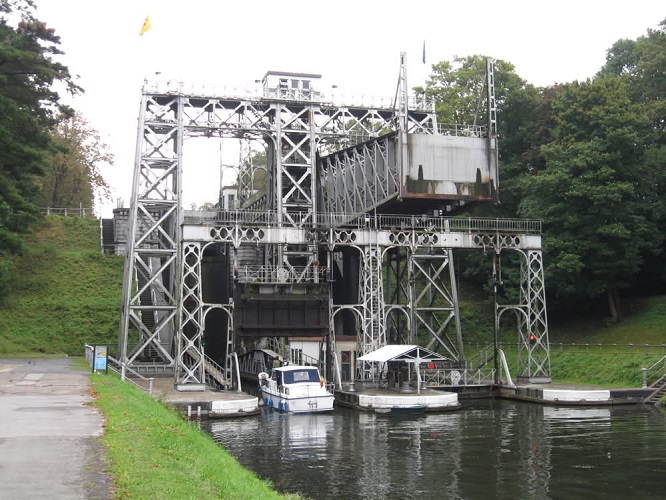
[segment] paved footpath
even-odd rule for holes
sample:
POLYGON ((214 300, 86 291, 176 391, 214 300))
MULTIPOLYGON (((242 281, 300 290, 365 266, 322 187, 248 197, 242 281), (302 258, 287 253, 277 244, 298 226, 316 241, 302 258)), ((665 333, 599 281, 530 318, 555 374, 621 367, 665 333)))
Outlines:
POLYGON ((93 399, 89 393, 90 386, 89 373, 70 366, 72 359, 26 359, 0 358, 0 500, 43 499, 96 499, 103 500, 112 498, 111 481, 108 475, 108 459, 101 438, 103 431, 103 420, 97 409, 85 404, 93 399))

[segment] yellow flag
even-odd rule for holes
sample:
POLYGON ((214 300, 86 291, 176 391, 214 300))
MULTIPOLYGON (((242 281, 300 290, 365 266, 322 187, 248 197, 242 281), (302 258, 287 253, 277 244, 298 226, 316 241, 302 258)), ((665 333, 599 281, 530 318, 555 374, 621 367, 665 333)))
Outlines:
POLYGON ((145 33, 150 30, 152 26, 151 25, 149 15, 147 15, 140 31, 139 34, 141 36, 145 33))

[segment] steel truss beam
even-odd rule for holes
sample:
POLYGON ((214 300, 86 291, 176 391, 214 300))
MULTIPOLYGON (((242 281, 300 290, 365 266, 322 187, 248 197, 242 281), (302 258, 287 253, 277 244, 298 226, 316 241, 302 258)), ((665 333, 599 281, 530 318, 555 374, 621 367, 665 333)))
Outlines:
POLYGON ((398 247, 387 247, 384 252, 387 257, 384 262, 387 278, 385 313, 390 337, 406 344, 420 344, 427 343, 427 348, 435 350, 442 349, 449 358, 462 363, 464 358, 461 329, 459 319, 457 293, 452 254, 452 249, 433 246, 410 245, 402 248, 398 247), (454 331, 450 333, 452 323, 454 331))
POLYGON ((346 213, 350 214, 361 213, 378 206, 385 200, 398 191, 399 181, 398 163, 395 154, 395 148, 393 144, 398 138, 394 135, 389 135, 353 147, 324 159, 324 167, 322 171, 322 177, 323 211, 333 213, 346 213))

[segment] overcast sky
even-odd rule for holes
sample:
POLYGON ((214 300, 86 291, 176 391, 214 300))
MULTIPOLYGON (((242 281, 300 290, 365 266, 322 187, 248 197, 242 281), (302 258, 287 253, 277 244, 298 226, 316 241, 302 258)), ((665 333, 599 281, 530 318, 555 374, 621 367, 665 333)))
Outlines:
MULTIPOLYGON (((399 2, 390 0, 280 1, 166 0, 37 0, 37 16, 61 36, 62 60, 87 92, 70 103, 98 130, 116 157, 116 166, 103 172, 116 197, 129 201, 142 81, 156 74, 194 84, 240 85, 251 84, 270 70, 316 73, 323 76, 325 86, 336 85, 342 94, 393 95, 398 77, 400 51, 407 52, 409 87, 423 84, 432 64, 458 56, 482 54, 514 63, 518 75, 535 85, 544 86, 592 77, 605 62, 606 50, 620 38, 636 39, 666 18, 666 3, 662 0, 604 1, 582 0, 539 1, 535 0, 474 1, 414 0, 399 2), (153 28, 141 37, 139 31, 147 14, 153 28), (426 46, 426 65, 421 62, 424 41, 426 46)), ((207 182, 197 197, 201 201, 216 201, 216 182, 207 182)), ((219 160, 214 160, 209 176, 219 180, 219 160)), ((195 199, 186 191, 186 204, 195 199)))

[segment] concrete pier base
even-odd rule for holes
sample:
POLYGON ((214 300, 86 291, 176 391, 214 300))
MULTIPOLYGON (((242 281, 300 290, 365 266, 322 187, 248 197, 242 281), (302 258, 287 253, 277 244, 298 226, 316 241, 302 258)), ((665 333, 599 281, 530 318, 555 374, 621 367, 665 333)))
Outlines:
POLYGON ((551 405, 599 406, 603 405, 640 404, 650 393, 650 389, 629 388, 607 389, 589 386, 581 386, 569 384, 528 384, 526 385, 518 385, 514 388, 502 386, 498 387, 499 396, 506 399, 515 399, 551 405))
POLYGON ((455 410, 461 407, 456 393, 427 389, 421 390, 419 395, 415 390, 410 393, 381 389, 356 388, 356 391, 339 390, 335 392, 335 405, 350 407, 360 410, 381 413, 416 413, 435 412, 455 410))
POLYGON ((186 389, 176 388, 173 383, 173 378, 154 378, 154 396, 181 412, 188 418, 223 418, 253 416, 260 414, 259 401, 257 397, 242 392, 230 391, 216 391, 208 389, 204 386, 186 389))

